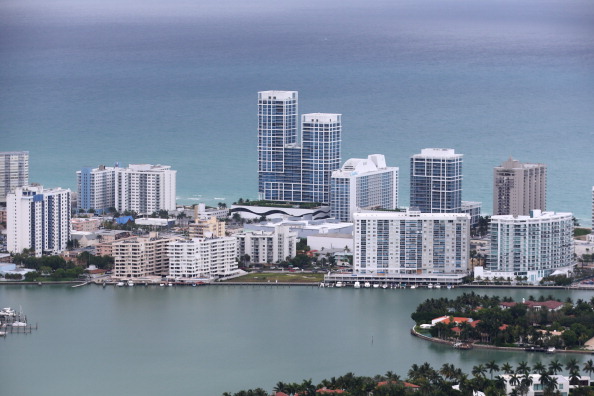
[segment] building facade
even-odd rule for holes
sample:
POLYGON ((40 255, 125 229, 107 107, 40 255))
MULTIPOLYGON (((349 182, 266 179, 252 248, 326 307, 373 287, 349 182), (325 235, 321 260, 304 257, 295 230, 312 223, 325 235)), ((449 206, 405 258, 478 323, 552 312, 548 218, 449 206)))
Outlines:
POLYGON ((276 226, 273 232, 259 231, 245 231, 233 235, 237 240, 237 257, 242 257, 249 254, 251 263, 267 263, 271 264, 280 262, 286 259, 287 257, 292 258, 296 256, 297 237, 297 233, 290 231, 289 227, 285 226, 276 226))
POLYGON ((406 212, 359 212, 352 214, 355 226, 354 237, 354 272, 362 274, 417 274, 464 273, 468 271, 469 249, 470 217, 466 214, 440 214, 422 213, 413 209, 406 212))
POLYGON ((258 95, 258 178, 259 198, 265 200, 300 202, 312 202, 329 203, 330 173, 340 167, 341 135, 341 114, 314 113, 302 115, 301 126, 301 142, 298 135, 298 95, 296 91, 260 91, 258 95))
POLYGON ((189 224, 189 237, 192 238, 217 237, 224 237, 226 233, 226 222, 219 220, 214 216, 209 217, 197 218, 194 222, 189 224))
POLYGON ((534 283, 558 270, 572 268, 574 263, 573 252, 573 222, 571 213, 543 212, 539 210, 533 210, 529 216, 492 216, 490 226, 490 251, 486 262, 485 271, 499 273, 499 276, 514 278, 519 277, 527 277, 528 281, 534 283))
POLYGON ((112 243, 112 255, 114 259, 114 276, 121 279, 126 278, 142 278, 153 275, 160 276, 167 275, 169 269, 168 244, 176 239, 169 237, 160 237, 158 233, 152 232, 148 236, 125 239, 112 243))
POLYGON ((531 210, 536 209, 544 211, 546 208, 547 170, 546 165, 533 163, 523 163, 510 157, 510 158, 501 165, 494 168, 493 201, 493 215, 508 215, 525 216, 529 215, 531 210))
POLYGON ((169 277, 177 279, 218 278, 222 278, 235 275, 239 273, 238 263, 236 255, 237 247, 237 240, 233 237, 224 237, 220 238, 195 238, 170 242, 168 246, 169 266, 169 277))
POLYGON ((18 187, 22 187, 29 184, 29 151, 12 151, 10 152, 0 152, 0 202, 6 202, 7 195, 18 187))
POLYGON ((374 154, 365 159, 354 158, 347 160, 340 170, 332 172, 330 200, 332 217, 341 221, 352 222, 352 214, 359 209, 396 209, 398 205, 398 181, 399 167, 386 167, 385 156, 378 154, 374 154))
POLYGON ((169 166, 144 164, 130 164, 128 168, 122 168, 117 165, 113 167, 106 167, 102 165, 96 168, 84 168, 77 172, 78 200, 78 207, 87 211, 91 209, 101 213, 113 208, 121 212, 127 210, 134 211, 140 214, 149 214, 161 210, 172 211, 176 209, 176 171, 169 166))
POLYGON ((461 213, 462 183, 462 154, 456 154, 453 149, 433 148, 421 149, 421 154, 416 154, 411 157, 410 168, 410 208, 416 208, 424 213, 461 213))
POLYGON ((471 221, 471 227, 474 227, 478 225, 480 220, 482 204, 481 202, 465 201, 461 201, 461 213, 466 213, 470 215, 471 221))
POLYGON ((26 186, 17 188, 7 196, 7 250, 12 253, 19 253, 24 249, 33 249, 38 258, 44 253, 57 254, 66 249, 67 243, 70 239, 70 190, 58 188, 54 189, 45 189, 41 186, 26 186))

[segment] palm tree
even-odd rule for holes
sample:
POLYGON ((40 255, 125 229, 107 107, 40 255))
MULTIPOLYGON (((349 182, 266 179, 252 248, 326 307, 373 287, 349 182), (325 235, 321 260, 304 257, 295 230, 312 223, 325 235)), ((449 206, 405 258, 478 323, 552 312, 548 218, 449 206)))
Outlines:
POLYGON ((287 388, 287 384, 284 383, 280 381, 275 385, 276 386, 272 389, 276 392, 282 392, 286 393, 287 388))
POLYGON ((556 375, 562 371, 563 367, 561 363, 557 358, 549 363, 549 369, 552 374, 556 375))
POLYGON ((578 371, 579 373, 579 365, 577 361, 577 359, 573 358, 567 362, 565 366, 566 370, 570 371, 578 371))
POLYGON ((545 373, 547 369, 545 365, 540 362, 538 362, 533 366, 534 371, 540 374, 545 373))
POLYGON ((544 388, 544 395, 547 396, 552 396, 556 394, 556 391, 558 387, 558 379, 555 377, 551 377, 549 382, 544 388))
POLYGON ((509 384, 514 387, 518 386, 520 383, 520 378, 516 373, 512 373, 510 376, 509 380, 509 384))
POLYGON ((513 372, 513 368, 510 364, 506 362, 501 366, 501 370, 506 374, 511 374, 513 372))
POLYGON ((445 377, 447 379, 451 379, 455 378, 456 374, 456 370, 454 365, 449 363, 444 363, 442 367, 439 371, 441 375, 445 377))
POLYGON ((493 360, 485 364, 485 366, 488 370, 490 374, 490 378, 493 379, 493 372, 495 371, 499 371, 500 369, 497 363, 493 360))
POLYGON ((571 385, 577 385, 579 388, 579 382, 581 378, 580 374, 578 369, 571 369, 569 373, 569 381, 571 385))
POLYGON ((523 361, 521 361, 516 369, 516 372, 522 374, 527 375, 530 371, 531 370, 530 366, 528 366, 527 362, 523 361))
POLYGON ((594 363, 592 359, 590 359, 584 363, 583 371, 587 372, 591 377, 594 370, 594 363))
POLYGON ((484 377, 487 370, 483 364, 479 364, 479 365, 473 367, 472 371, 472 375, 475 377, 484 377))

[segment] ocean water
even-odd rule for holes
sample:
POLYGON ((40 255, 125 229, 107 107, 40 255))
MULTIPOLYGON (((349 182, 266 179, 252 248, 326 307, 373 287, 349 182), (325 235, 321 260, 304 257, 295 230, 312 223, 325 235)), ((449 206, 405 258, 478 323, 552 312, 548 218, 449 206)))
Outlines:
POLYGON ((484 0, 430 0, 380 1, 369 4, 361 0, 317 2, 313 0, 278 2, 267 0, 249 4, 237 1, 142 1, 6 0, 0 3, 0 150, 30 150, 30 180, 49 186, 76 187, 75 172, 83 166, 141 163, 165 163, 178 170, 179 203, 226 201, 257 197, 256 104, 258 90, 299 90, 301 112, 335 112, 343 114, 343 160, 375 153, 385 154, 389 165, 400 167, 400 205, 408 205, 409 157, 426 147, 451 147, 464 155, 464 200, 481 201, 487 214, 492 208, 492 169, 510 156, 522 161, 548 164, 548 210, 571 211, 585 224, 591 223, 591 188, 594 184, 594 3, 587 0, 484 0))

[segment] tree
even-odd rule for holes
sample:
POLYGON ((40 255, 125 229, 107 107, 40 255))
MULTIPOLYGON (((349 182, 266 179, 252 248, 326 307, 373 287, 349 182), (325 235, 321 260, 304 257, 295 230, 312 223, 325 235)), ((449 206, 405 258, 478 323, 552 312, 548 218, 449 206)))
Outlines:
POLYGON ((472 371, 472 375, 475 377, 484 377, 487 371, 487 369, 483 364, 479 364, 479 365, 473 367, 472 371))
POLYGON ((513 367, 507 362, 502 365, 501 369, 505 374, 509 374, 513 372, 513 367))
POLYGON ((500 369, 497 363, 493 360, 485 364, 485 366, 488 370, 490 374, 490 378, 493 379, 493 372, 495 371, 499 371, 500 369))
POLYGON ((549 363, 549 368, 550 372, 554 375, 556 375, 562 371, 563 369, 563 367, 561 363, 557 358, 549 363))
POLYGON ((523 361, 521 361, 518 365, 516 372, 524 375, 528 375, 529 374, 531 369, 530 366, 528 366, 527 362, 523 361))
POLYGON ((583 371, 587 372, 591 377, 594 370, 594 363, 592 359, 590 359, 584 363, 583 371))

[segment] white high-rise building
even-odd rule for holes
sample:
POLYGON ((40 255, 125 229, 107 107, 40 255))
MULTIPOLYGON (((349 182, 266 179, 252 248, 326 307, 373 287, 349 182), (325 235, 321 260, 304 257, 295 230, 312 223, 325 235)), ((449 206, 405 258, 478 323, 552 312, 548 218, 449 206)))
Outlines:
POLYGON ((398 181, 399 167, 387 167, 385 157, 380 154, 372 154, 366 159, 352 158, 346 161, 342 168, 332 172, 330 201, 332 217, 341 221, 350 222, 352 214, 359 209, 396 209, 398 205, 398 181))
POLYGON ((34 249, 35 254, 38 258, 44 253, 56 254, 66 249, 70 236, 70 206, 71 194, 70 190, 58 188, 52 189, 45 189, 41 186, 26 186, 16 188, 14 192, 7 194, 7 250, 12 253, 19 253, 24 249, 34 249))
POLYGON ((398 274, 447 274, 464 273, 468 271, 469 251, 470 216, 467 214, 425 213, 409 210, 405 212, 357 212, 352 215, 355 224, 354 239, 354 272, 361 274, 383 274, 387 275, 398 274))
POLYGON ((416 154, 411 157, 410 168, 410 208, 417 208, 424 213, 461 213, 462 183, 462 170, 463 154, 455 154, 455 149, 433 148, 421 149, 421 154, 416 154))
POLYGON ((494 168, 493 203, 493 215, 529 215, 531 210, 537 209, 542 211, 546 210, 546 200, 547 170, 546 165, 538 163, 523 163, 511 157, 500 166, 494 168))
MULTIPOLYGON (((498 277, 510 278, 527 277, 529 282, 534 283, 558 270, 566 271, 572 268, 574 264, 573 249, 573 213, 543 212, 539 210, 533 210, 529 216, 500 215, 491 217, 490 229, 491 247, 484 270, 493 273, 498 277)), ((483 277, 493 277, 488 274, 484 274, 483 277)))
POLYGON ((13 151, 11 152, 0 152, 0 202, 6 202, 7 194, 19 187, 25 186, 29 184, 29 151, 13 151))
POLYGON ((170 242, 168 246, 169 268, 169 276, 176 279, 218 278, 231 276, 239 273, 238 264, 236 257, 237 241, 235 237, 222 237, 218 238, 195 238, 170 242))
POLYGON ((129 210, 144 214, 148 214, 161 210, 176 210, 176 171, 169 166, 144 164, 130 164, 128 168, 98 166, 98 168, 85 168, 77 172, 79 208, 86 210, 93 209, 100 212, 105 211, 112 207, 119 211, 129 210))
POLYGON ((251 263, 277 263, 284 260, 288 257, 291 258, 296 256, 297 233, 291 231, 289 226, 276 225, 273 232, 259 231, 245 231, 233 235, 237 240, 237 256, 241 257, 246 254, 250 256, 251 263))

